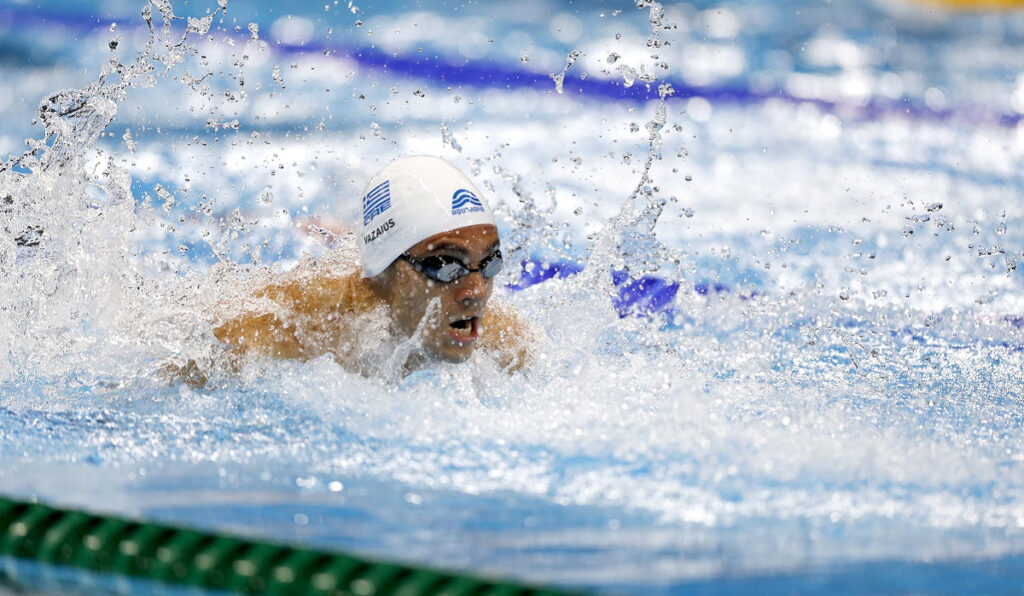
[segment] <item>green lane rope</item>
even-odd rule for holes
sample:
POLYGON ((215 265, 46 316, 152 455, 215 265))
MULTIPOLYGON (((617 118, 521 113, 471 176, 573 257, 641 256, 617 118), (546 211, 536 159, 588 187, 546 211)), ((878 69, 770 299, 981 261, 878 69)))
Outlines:
POLYGON ((406 566, 374 562, 343 554, 286 546, 158 524, 97 515, 0 497, 0 554, 60 566, 70 566, 100 573, 128 576, 186 586, 236 593, 278 595, 307 594, 343 596, 569 596, 566 592, 535 588, 406 566))

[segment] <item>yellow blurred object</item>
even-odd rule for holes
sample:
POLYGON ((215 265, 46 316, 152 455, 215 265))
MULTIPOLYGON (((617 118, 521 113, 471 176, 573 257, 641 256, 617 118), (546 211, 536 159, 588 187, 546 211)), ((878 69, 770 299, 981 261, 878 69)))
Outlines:
POLYGON ((1024 0, 917 0, 923 4, 928 4, 961 10, 1003 10, 1024 9, 1024 0))

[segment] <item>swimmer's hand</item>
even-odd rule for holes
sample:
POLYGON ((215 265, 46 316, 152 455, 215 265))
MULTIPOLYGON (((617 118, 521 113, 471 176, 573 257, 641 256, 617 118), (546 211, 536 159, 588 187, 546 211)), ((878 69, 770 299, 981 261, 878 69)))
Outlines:
POLYGON ((158 375, 160 379, 169 384, 183 383, 193 389, 201 389, 205 387, 209 381, 208 377, 201 369, 194 359, 189 359, 185 364, 181 365, 170 363, 163 365, 158 371, 158 375))

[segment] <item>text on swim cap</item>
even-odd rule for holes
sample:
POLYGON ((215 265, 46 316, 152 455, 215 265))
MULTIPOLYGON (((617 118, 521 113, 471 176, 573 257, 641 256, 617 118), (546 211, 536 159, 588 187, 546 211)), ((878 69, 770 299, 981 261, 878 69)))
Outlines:
POLYGON ((483 212, 485 210, 481 201, 474 193, 466 189, 459 189, 452 195, 452 215, 459 215, 476 212, 483 212))
POLYGON ((374 218, 390 208, 391 204, 391 199, 389 187, 389 181, 385 180, 384 182, 374 188, 364 196, 362 201, 363 209, 364 226, 369 224, 374 218))
POLYGON ((378 238, 383 234, 394 227, 395 223, 393 219, 389 218, 388 220, 374 229, 364 235, 364 241, 367 245, 378 238))

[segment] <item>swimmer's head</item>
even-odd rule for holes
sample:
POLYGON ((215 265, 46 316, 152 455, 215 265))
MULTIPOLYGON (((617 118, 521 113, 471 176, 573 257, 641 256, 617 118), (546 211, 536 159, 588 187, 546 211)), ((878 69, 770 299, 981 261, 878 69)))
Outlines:
POLYGON ((475 348, 481 328, 480 323, 493 288, 494 277, 502 268, 498 233, 491 210, 473 183, 448 162, 435 157, 415 156, 396 160, 371 179, 363 196, 363 230, 359 244, 364 277, 370 277, 375 291, 390 305, 394 324, 405 336, 420 334, 424 350, 430 356, 456 362, 466 360, 475 348))
POLYGON ((359 237, 359 246, 363 277, 373 277, 382 272, 411 247, 433 235, 465 227, 483 224, 495 225, 495 221, 488 204, 474 184, 454 166, 440 158, 428 156, 411 156, 397 159, 371 178, 362 195, 362 231, 359 237))

